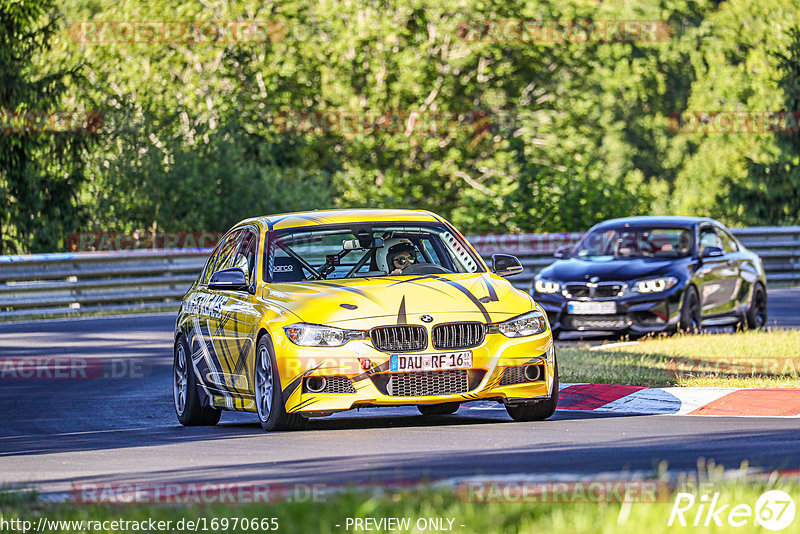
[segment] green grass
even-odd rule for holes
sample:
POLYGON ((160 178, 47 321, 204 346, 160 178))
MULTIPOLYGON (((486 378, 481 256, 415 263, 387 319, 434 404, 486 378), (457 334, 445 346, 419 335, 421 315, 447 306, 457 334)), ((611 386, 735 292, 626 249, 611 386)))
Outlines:
MULTIPOLYGON (((22 519, 36 523, 41 516, 51 520, 114 520, 141 521, 150 519, 177 522, 183 518, 190 519, 205 518, 209 526, 212 518, 278 518, 279 532, 301 533, 360 532, 345 529, 347 517, 410 518, 413 524, 420 518, 453 518, 454 533, 512 533, 555 532, 574 533, 646 532, 653 534, 664 532, 727 532, 730 527, 693 528, 667 525, 675 497, 674 493, 665 493, 658 503, 589 502, 573 503, 507 502, 476 503, 467 502, 462 493, 449 489, 425 489, 383 493, 379 495, 353 492, 331 496, 324 502, 283 503, 259 505, 220 505, 198 506, 154 505, 101 505, 51 504, 39 502, 9 502, 0 500, 0 518, 5 520, 22 519)), ((782 489, 800 503, 797 479, 767 482, 690 483, 682 488, 701 494, 720 493, 719 502, 754 506, 759 496, 768 489, 782 489)), ((48 532, 79 532, 77 528, 51 528, 48 532)), ((796 518, 794 524, 782 532, 798 532, 800 518, 796 518)), ((215 532, 254 532, 248 529, 219 529, 215 532)), ((752 527, 752 521, 742 532, 767 531, 752 527)), ((372 532, 388 532, 380 529, 372 532)), ((413 529, 404 532, 420 532, 413 529)))
POLYGON ((800 330, 774 330, 741 332, 730 334, 683 335, 643 340, 635 345, 592 351, 585 346, 559 348, 559 377, 564 382, 612 383, 645 386, 687 386, 777 388, 800 388, 800 330))

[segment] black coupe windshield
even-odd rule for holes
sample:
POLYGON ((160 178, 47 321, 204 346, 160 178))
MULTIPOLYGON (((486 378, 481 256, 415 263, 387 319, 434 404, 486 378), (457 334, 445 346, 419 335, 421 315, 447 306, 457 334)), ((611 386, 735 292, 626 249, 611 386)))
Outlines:
POLYGON ((592 231, 586 235, 573 251, 573 255, 579 258, 611 257, 616 258, 643 257, 656 257, 673 258, 689 256, 692 252, 693 242, 691 230, 686 228, 640 228, 621 227, 617 228, 604 228, 592 231))
POLYGON ((445 227, 431 226, 386 225, 360 225, 339 227, 321 230, 299 229, 279 232, 272 238, 269 248, 267 261, 268 281, 280 283, 330 279, 421 274, 472 273, 484 271, 479 261, 459 238, 445 227))

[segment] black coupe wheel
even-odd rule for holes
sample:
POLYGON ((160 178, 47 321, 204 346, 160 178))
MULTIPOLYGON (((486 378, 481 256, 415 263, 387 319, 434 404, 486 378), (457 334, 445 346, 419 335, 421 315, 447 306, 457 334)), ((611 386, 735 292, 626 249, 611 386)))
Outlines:
POLYGON ((221 411, 210 407, 204 407, 198 391, 197 379, 191 364, 191 358, 186 341, 182 335, 175 343, 174 352, 173 377, 173 398, 176 414, 181 424, 185 426, 214 426, 220 421, 221 411))
POLYGON ((746 312, 746 317, 747 327, 750 329, 760 329, 766 326, 767 320, 767 297, 764 288, 759 284, 755 286, 751 303, 746 312))
POLYGON ((553 388, 550 397, 546 399, 513 406, 506 404, 506 409, 509 415, 516 421, 521 422, 540 421, 550 418, 555 412, 558 401, 559 389, 558 366, 556 360, 554 368, 553 388))
POLYGON ((426 416, 435 415, 446 415, 455 413, 460 407, 460 402, 453 402, 451 403, 446 403, 427 405, 418 405, 417 407, 421 414, 426 416))
POLYGON ((694 286, 689 286, 686 290, 681 309, 678 328, 681 333, 697 333, 700 331, 701 319, 701 309, 699 296, 694 286))
POLYGON ((282 395, 279 373, 270 338, 265 334, 260 340, 256 349, 256 357, 254 375, 254 393, 257 412, 262 428, 267 431, 278 430, 300 430, 306 427, 307 419, 298 414, 290 414, 286 413, 282 395))

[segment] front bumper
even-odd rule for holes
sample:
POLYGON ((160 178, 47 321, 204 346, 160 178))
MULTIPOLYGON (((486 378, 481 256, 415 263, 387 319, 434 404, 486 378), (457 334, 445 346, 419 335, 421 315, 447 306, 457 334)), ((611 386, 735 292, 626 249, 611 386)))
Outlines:
MULTIPOLYGON (((541 334, 524 338, 507 338, 501 334, 487 334, 483 344, 472 349, 473 361, 471 369, 455 371, 432 371, 409 373, 393 373, 389 371, 390 354, 376 350, 368 341, 354 340, 339 348, 299 347, 288 342, 276 351, 281 357, 279 364, 287 412, 316 416, 363 407, 432 404, 481 400, 493 400, 510 404, 549 397, 552 392, 555 355, 551 332, 547 331, 541 334), (337 392, 311 393, 306 386, 308 378, 326 377, 330 383, 337 383, 337 392), (540 366, 541 375, 535 380, 508 384, 508 377, 528 366, 540 366), (409 391, 418 392, 420 388, 428 388, 424 395, 408 395, 409 391), (362 367, 366 359, 371 365, 368 371, 362 367), (513 368, 505 377, 504 371, 513 368)), ((429 347, 425 354, 439 353, 429 347)))
POLYGON ((656 294, 643 294, 627 295, 615 298, 595 299, 593 301, 614 302, 616 309, 615 313, 603 314, 576 314, 568 312, 568 304, 577 300, 588 301, 590 299, 568 299, 559 294, 541 294, 533 291, 532 298, 546 310, 552 330, 571 331, 621 331, 637 333, 655 333, 669 330, 678 325, 683 287, 677 286, 667 291, 656 294))

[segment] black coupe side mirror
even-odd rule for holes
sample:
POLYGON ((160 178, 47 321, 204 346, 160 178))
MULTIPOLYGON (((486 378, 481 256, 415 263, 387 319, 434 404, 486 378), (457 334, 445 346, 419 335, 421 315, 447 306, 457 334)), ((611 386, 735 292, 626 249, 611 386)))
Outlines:
POLYGON ((720 248, 715 246, 707 246, 703 248, 702 255, 703 258, 709 258, 720 257, 724 255, 724 251, 720 248))
POLYGON ((506 277, 507 276, 512 276, 520 273, 523 271, 523 267, 519 259, 515 256, 502 254, 494 254, 492 257, 492 271, 500 276, 506 277))
POLYGON ((555 251, 554 256, 555 258, 562 259, 567 257, 571 248, 570 246, 564 246, 559 248, 555 251))
POLYGON ((241 268, 234 267, 214 272, 211 277, 209 283, 208 288, 212 290, 246 291, 250 292, 251 288, 247 282, 246 276, 244 272, 241 268))

